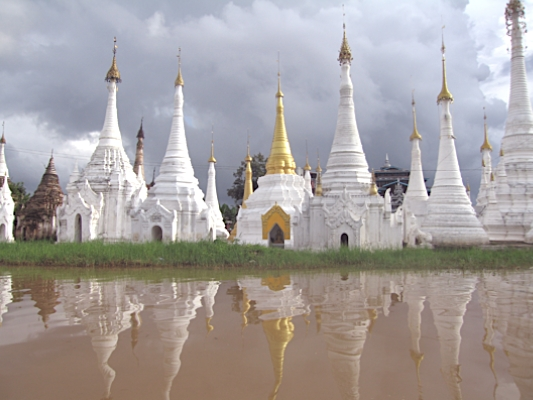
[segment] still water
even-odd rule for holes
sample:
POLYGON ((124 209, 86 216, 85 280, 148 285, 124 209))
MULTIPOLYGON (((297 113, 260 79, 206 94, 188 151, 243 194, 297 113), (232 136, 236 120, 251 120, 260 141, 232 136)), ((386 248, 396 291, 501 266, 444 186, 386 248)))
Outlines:
POLYGON ((231 280, 185 280, 170 276, 156 280, 138 279, 125 274, 114 279, 49 279, 6 272, 0 274, 0 398, 4 400, 89 399, 247 399, 424 399, 428 400, 451 399, 533 399, 533 275, 531 271, 469 273, 459 272, 329 273, 241 276, 231 280))

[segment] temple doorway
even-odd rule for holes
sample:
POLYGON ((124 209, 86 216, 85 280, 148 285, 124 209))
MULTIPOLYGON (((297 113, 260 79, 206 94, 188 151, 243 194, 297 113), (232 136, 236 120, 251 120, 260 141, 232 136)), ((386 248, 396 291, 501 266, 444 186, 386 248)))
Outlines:
POLYGON ((75 218, 75 226, 74 241, 77 242, 82 242, 82 218, 80 214, 77 214, 75 218))
POLYGON ((6 228, 5 224, 1 224, 0 227, 0 242, 6 241, 6 228))
POLYGON ((162 241, 163 237, 162 227, 156 225, 152 227, 152 240, 155 241, 162 241))
POLYGON ((341 247, 348 247, 349 243, 349 239, 347 234, 345 233, 343 233, 340 238, 341 247))
POLYGON ((269 234, 269 247, 273 247, 284 248, 284 242, 285 240, 284 233, 277 223, 275 224, 271 230, 269 234))

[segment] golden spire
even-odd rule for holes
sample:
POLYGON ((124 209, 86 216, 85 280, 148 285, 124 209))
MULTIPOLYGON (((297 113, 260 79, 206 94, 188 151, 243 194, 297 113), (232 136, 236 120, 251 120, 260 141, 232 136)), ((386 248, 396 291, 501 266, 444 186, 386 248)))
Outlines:
POLYGON ((212 125, 212 133, 211 150, 211 155, 209 159, 208 160, 209 163, 216 163, 216 160, 214 156, 214 128, 212 125))
POLYGON ((350 46, 349 46, 346 35, 346 30, 344 20, 345 15, 344 10, 344 4, 343 6, 343 38, 341 46, 339 53, 339 57, 338 60, 340 64, 341 65, 345 63, 351 64, 351 62, 353 59, 350 46))
POLYGON ((247 145, 247 155, 245 158, 246 167, 245 172, 244 193, 243 194, 242 208, 246 208, 245 202, 253 192, 253 180, 252 182, 253 175, 251 166, 252 158, 250 155, 249 142, 249 136, 248 134, 247 145))
POLYGON ((493 181, 495 181, 495 177, 493 172, 491 172, 490 180, 493 181))
POLYGON ((306 142, 306 163, 304 167, 304 171, 311 171, 312 168, 311 167, 309 163, 308 156, 308 152, 307 139, 306 142))
POLYGON ((372 181, 370 189, 369 194, 373 196, 377 196, 378 195, 378 191, 376 183, 376 179, 374 170, 372 170, 372 181))
POLYGON ((121 81, 120 73, 119 71, 116 62, 116 54, 117 48, 116 41, 116 37, 114 37, 113 57, 112 64, 108 72, 107 72, 105 80, 108 82, 115 81, 113 82, 120 83, 121 81))
POLYGON ((486 121, 487 119, 486 113, 484 111, 484 141, 480 149, 481 153, 483 150, 487 150, 492 151, 493 148, 492 147, 489 141, 488 134, 488 130, 486 121))
POLYGON ((286 131, 284 117, 283 94, 281 90, 281 81, 279 69, 279 53, 278 56, 278 90, 276 94, 277 102, 277 109, 273 140, 270 153, 266 165, 266 174, 295 174, 296 165, 292 155, 286 131))
POLYGON ((410 137, 410 141, 415 140, 415 139, 422 140, 422 136, 419 133, 417 129, 416 113, 414 95, 414 91, 413 89, 412 96, 412 103, 413 123, 413 131, 410 137))
MULTIPOLYGON (((444 100, 449 100, 453 102, 453 97, 451 93, 449 91, 447 86, 446 71, 445 49, 444 40, 443 35, 442 37, 442 45, 441 49, 442 53, 443 77, 442 89, 438 97, 437 102, 438 103, 439 103, 444 100)), ((444 30, 444 25, 443 28, 444 30)))
POLYGON ((184 82, 182 77, 181 68, 181 48, 179 48, 179 51, 177 56, 178 58, 178 73, 177 77, 175 81, 175 86, 184 86, 184 82))
POLYGON ((4 132, 5 125, 5 121, 3 121, 2 126, 2 135, 0 139, 0 144, 5 144, 6 142, 4 132))
POLYGON ((504 147, 500 148, 500 155, 499 153, 500 157, 502 157, 504 156, 504 152, 503 148, 504 147))
POLYGON ((321 177, 322 169, 320 165, 320 161, 318 153, 318 149, 317 152, 317 166, 316 170, 317 174, 316 179, 315 196, 319 197, 322 196, 323 192, 322 187, 322 181, 321 177))

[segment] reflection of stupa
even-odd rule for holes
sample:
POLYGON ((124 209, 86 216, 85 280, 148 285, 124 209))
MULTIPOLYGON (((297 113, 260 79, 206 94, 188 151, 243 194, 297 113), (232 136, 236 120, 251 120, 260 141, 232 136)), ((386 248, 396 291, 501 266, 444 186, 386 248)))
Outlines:
MULTIPOLYGON (((288 275, 282 275, 277 277, 271 276, 264 278, 244 278, 238 282, 244 293, 245 309, 249 307, 249 302, 254 301, 256 309, 260 311, 260 319, 269 344, 269 349, 274 370, 275 380, 273 389, 269 396, 269 400, 276 400, 283 376, 284 355, 287 346, 294 336, 294 326, 292 322, 292 317, 304 314, 306 310, 301 294, 301 290, 298 285, 293 283, 288 275)), ((245 313, 243 313, 243 328, 247 322, 245 313)))
POLYGON ((56 313, 55 306, 61 303, 58 300, 60 295, 54 279, 48 279, 36 278, 38 279, 25 280, 24 286, 28 289, 32 300, 35 301, 35 307, 39 309, 38 315, 41 316, 45 328, 48 328, 49 315, 56 313))
POLYGON ((166 282, 159 285, 157 291, 152 290, 146 295, 147 304, 153 305, 153 317, 161 339, 164 358, 163 374, 162 399, 169 400, 173 381, 179 372, 181 365, 180 355, 189 336, 188 327, 190 323, 196 316, 196 311, 201 305, 202 294, 211 293, 214 302, 214 295, 218 289, 219 282, 166 282))
POLYGON ((220 285, 220 281, 210 281, 205 283, 205 288, 202 289, 203 300, 205 309, 206 325, 207 333, 211 332, 214 328, 211 322, 213 315, 214 317, 214 312, 213 307, 215 303, 215 297, 218 291, 220 285))
POLYGON ((96 354, 98 362, 98 366, 104 381, 104 399, 111 399, 111 387, 116 373, 108 364, 109 359, 117 345, 119 334, 131 327, 131 314, 140 312, 144 306, 139 303, 136 294, 129 291, 126 282, 117 280, 112 282, 101 282, 95 281, 81 282, 77 285, 65 285, 64 300, 64 310, 71 321, 81 323, 91 338, 92 347, 96 354))
POLYGON ((3 320, 2 315, 8 312, 8 308, 7 310, 7 305, 12 302, 13 297, 11 293, 11 276, 0 276, 0 328, 3 320))
POLYGON ((531 317, 533 313, 533 275, 529 273, 507 275, 498 289, 496 296, 498 320, 502 321, 498 325, 498 329, 503 336, 503 349, 510 363, 509 372, 513 378, 521 394, 520 400, 533 399, 533 321, 531 317))
POLYGON ((420 375, 420 368, 424 355, 421 351, 420 347, 421 329, 421 314, 424 308, 424 302, 426 298, 423 278, 414 274, 408 273, 405 280, 405 293, 404 298, 409 307, 408 312, 408 325, 411 336, 411 345, 410 354, 415 364, 417 376, 419 400, 423 400, 422 389, 422 385, 420 375))
POLYGON ((460 374, 459 353, 461 341, 460 331, 463 324, 463 317, 465 313, 467 304, 471 301, 471 295, 474 290, 476 282, 475 278, 457 276, 446 273, 442 273, 438 275, 432 276, 428 280, 428 297, 438 335, 440 345, 441 365, 441 372, 446 382, 454 400, 462 399, 462 395, 460 386, 461 378, 460 374))

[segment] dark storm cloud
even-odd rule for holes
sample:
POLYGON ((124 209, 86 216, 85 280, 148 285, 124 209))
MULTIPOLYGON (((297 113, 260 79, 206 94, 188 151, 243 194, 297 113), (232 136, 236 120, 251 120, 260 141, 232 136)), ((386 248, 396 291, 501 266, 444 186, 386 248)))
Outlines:
MULTIPOLYGON (((51 147, 62 151, 55 157, 62 184, 66 183, 76 157, 82 167, 95 144, 88 135, 102 128, 107 96, 103 78, 111 63, 113 35, 118 37, 118 64, 123 80, 118 93, 119 122, 126 150, 132 158, 140 119, 144 116, 146 174, 149 181, 152 168, 159 165, 165 151, 170 128, 178 46, 182 48, 187 139, 196 174, 205 190, 211 128, 214 123, 219 200, 227 202, 226 191, 233 181, 232 173, 246 152, 246 136, 249 131, 252 153, 269 154, 274 122, 278 49, 281 54, 281 68, 287 130, 297 165, 305 164, 306 138, 313 167, 318 147, 324 167, 334 135, 339 97, 339 68, 337 58, 342 35, 342 10, 337 1, 252 1, 214 2, 206 0, 190 2, 114 0, 33 2, 21 0, 8 0, 0 13, 0 116, 8 121, 8 163, 13 180, 24 180, 32 191, 40 179, 51 147), (42 151, 39 156, 24 151, 42 151)), ((388 152, 392 163, 405 169, 410 166, 411 92, 415 88, 419 129, 423 137, 422 150, 426 177, 433 179, 438 149, 438 113, 436 101, 442 81, 440 46, 442 20, 446 25, 448 83, 455 100, 452 110, 460 164, 473 189, 479 184, 479 150, 483 133, 483 106, 487 107, 491 127, 500 132, 505 118, 505 103, 483 97, 479 84, 491 78, 489 66, 477 64, 477 47, 469 32, 470 21, 464 11, 468 2, 462 0, 394 2, 381 0, 347 2, 345 6, 347 34, 353 52, 352 77, 359 130, 370 167, 379 168, 388 152)))

